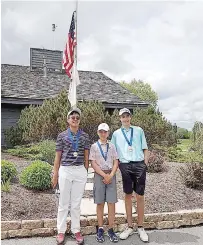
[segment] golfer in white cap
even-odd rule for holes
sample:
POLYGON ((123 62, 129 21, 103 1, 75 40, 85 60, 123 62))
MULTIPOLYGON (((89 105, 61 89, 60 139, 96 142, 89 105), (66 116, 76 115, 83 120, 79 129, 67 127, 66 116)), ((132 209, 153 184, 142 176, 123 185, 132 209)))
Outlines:
POLYGON ((94 182, 94 201, 97 205, 97 212, 98 226, 96 239, 99 243, 104 242, 103 215, 104 217, 104 205, 106 201, 108 204, 108 214, 109 228, 107 233, 109 237, 111 242, 118 242, 118 238, 114 232, 113 228, 115 217, 115 204, 117 201, 116 174, 115 176, 118 166, 118 158, 116 150, 114 145, 107 140, 109 133, 109 126, 105 123, 103 123, 98 126, 98 132, 99 140, 91 146, 89 160, 91 160, 92 166, 95 171, 94 182))

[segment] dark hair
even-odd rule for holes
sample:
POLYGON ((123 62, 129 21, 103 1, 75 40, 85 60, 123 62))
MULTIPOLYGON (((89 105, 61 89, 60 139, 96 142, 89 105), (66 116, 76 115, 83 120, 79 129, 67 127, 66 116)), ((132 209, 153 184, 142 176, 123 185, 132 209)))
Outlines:
POLYGON ((72 111, 67 117, 67 119, 69 119, 71 115, 76 114, 78 114, 80 117, 80 114, 76 111, 72 111))

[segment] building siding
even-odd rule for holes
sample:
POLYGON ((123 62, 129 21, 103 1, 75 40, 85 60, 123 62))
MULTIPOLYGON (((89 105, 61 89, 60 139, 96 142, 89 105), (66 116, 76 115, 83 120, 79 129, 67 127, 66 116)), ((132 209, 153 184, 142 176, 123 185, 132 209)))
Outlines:
POLYGON ((20 116, 21 110, 25 108, 25 106, 14 105, 10 104, 1 104, 1 144, 2 146, 6 146, 4 131, 4 130, 9 128, 13 126, 15 127, 18 120, 19 120, 20 116))

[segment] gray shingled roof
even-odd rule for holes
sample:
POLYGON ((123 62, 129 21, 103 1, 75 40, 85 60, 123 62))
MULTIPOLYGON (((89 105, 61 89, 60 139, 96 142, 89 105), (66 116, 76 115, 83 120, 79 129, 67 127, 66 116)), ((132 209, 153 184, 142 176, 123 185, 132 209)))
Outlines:
MULTIPOLYGON (((11 65, 3 64, 1 67, 1 94, 2 98, 32 99, 37 99, 41 100, 54 97, 64 88, 68 88, 69 86, 70 80, 66 74, 59 73, 47 72, 47 77, 45 78, 42 71, 30 71, 30 67, 28 66, 11 65)), ((96 100, 102 102, 106 104, 113 104, 144 105, 148 105, 136 96, 108 77, 101 72, 83 71, 79 71, 79 75, 81 83, 77 88, 77 97, 79 101, 84 100, 88 101, 92 100, 96 100)))

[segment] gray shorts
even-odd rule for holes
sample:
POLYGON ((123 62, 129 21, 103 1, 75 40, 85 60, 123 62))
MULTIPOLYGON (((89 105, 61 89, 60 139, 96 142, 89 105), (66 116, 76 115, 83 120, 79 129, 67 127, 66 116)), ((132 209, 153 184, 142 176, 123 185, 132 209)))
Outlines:
POLYGON ((94 186, 93 190, 94 202, 95 204, 99 204, 107 202, 108 203, 115 203, 118 201, 117 198, 117 193, 116 180, 116 176, 113 177, 111 183, 107 185, 103 183, 103 177, 95 173, 94 178, 94 186))

